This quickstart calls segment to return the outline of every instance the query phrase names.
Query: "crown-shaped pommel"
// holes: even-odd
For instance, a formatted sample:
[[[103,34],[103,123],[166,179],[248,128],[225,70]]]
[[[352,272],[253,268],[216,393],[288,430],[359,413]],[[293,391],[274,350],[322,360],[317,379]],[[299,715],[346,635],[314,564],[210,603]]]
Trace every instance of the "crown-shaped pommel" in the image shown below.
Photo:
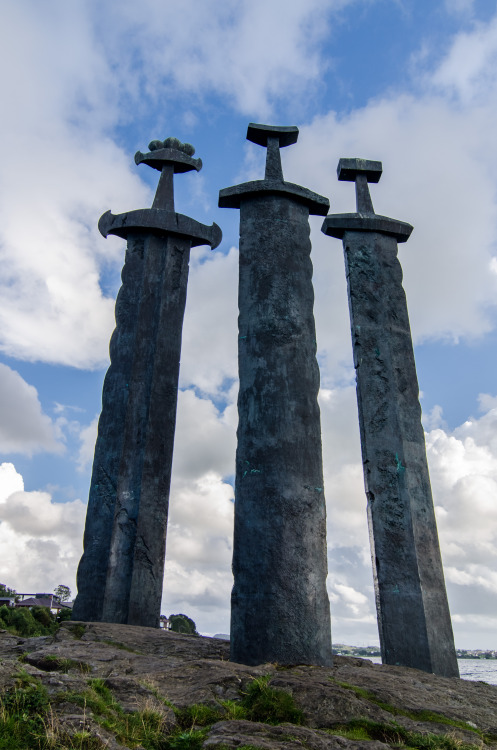
[[[165,165],[173,165],[173,173],[182,173],[194,170],[199,171],[202,167],[202,163],[201,159],[194,159],[195,148],[190,144],[180,142],[178,139],[170,137],[164,141],[154,140],[149,144],[149,153],[143,153],[139,150],[135,155],[135,163],[138,164],[144,163],[151,167],[161,171]]]
[[[247,140],[267,148],[265,176],[265,180],[283,182],[283,177],[280,153],[279,149],[293,144],[297,142],[299,131],[296,126],[271,126],[260,124],[250,123],[247,132]]]
[[[135,154],[135,161],[136,165],[143,163],[161,172],[161,175],[152,207],[174,212],[173,174],[178,173],[183,173],[194,170],[199,171],[202,167],[202,159],[194,159],[195,148],[191,144],[183,143],[176,138],[169,137],[163,141],[153,140],[149,145],[150,152],[144,154],[139,151]]]

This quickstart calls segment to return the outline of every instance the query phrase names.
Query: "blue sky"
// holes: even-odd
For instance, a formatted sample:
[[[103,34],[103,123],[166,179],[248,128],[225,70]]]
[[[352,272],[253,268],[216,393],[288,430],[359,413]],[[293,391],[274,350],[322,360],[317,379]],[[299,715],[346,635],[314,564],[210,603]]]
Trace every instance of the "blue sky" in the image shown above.
[[[176,210],[223,229],[223,242],[215,252],[203,247],[193,250],[184,333],[163,607],[165,613],[185,611],[204,633],[228,631],[236,410],[236,352],[238,211],[217,208],[218,189],[263,176],[264,150],[244,140],[248,121],[299,126],[299,143],[282,151],[285,178],[331,198],[331,212],[354,211],[353,185],[336,182],[337,159],[351,155],[383,161],[384,174],[371,191],[376,211],[414,224],[413,236],[400,250],[415,347],[432,483],[457,646],[497,648],[497,385],[496,381],[497,203],[497,3],[478,0],[235,0],[228,4],[218,0],[74,2],[28,0],[5,7],[1,31],[2,153],[0,187],[0,580],[22,591],[51,590],[61,582],[75,589],[100,397],[125,244],[117,238],[102,239],[97,230],[98,216],[151,205],[158,174],[132,159],[152,139],[173,135],[194,145],[204,164],[203,171],[175,177]],[[311,219],[324,464],[329,527],[329,586],[335,642],[377,643],[343,260],[341,244],[320,234],[321,219]]]

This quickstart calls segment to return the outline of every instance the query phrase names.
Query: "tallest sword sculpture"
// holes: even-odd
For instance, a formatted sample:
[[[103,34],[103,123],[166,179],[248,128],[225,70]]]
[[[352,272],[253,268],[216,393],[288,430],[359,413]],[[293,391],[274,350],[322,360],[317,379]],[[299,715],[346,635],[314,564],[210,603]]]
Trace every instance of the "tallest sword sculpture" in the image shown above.
[[[459,676],[439,547],[418,396],[419,391],[405,294],[402,285],[402,271],[397,255],[397,243],[407,241],[413,226],[375,213],[369,193],[368,182],[378,183],[382,172],[381,162],[358,159],[340,159],[337,179],[356,182],[357,213],[330,215],[324,220],[322,232],[343,240],[351,324],[364,475],[368,504],[368,513],[379,631],[383,663],[413,667],[444,676]]]
[[[165,142],[151,141],[149,153],[135,155],[135,164],[145,164],[159,171],[160,178],[152,208],[133,211],[115,216],[108,211],[100,219],[99,228],[104,237],[113,234],[127,239],[126,259],[122,274],[122,285],[116,303],[116,327],[110,343],[111,364],[105,378],[84,537],[84,552],[78,568],[78,593],[73,610],[73,619],[113,622],[158,627],[164,569],[165,543],[175,424],[183,318],[185,308],[190,250],[194,246],[208,244],[215,248],[221,240],[221,231],[217,225],[207,226],[174,211],[173,174],[202,169],[202,160],[193,158],[194,147],[169,137]]]
[[[329,200],[302,187],[283,180],[279,148],[296,143],[299,129],[250,124],[246,138],[267,148],[265,179],[220,190],[219,206],[240,209],[239,311],[239,388],[233,564],[234,581],[231,616],[231,660],[250,665],[273,661],[285,664],[331,665],[332,658],[329,602],[326,587],[327,565],[326,530],[319,409],[317,399],[319,384],[313,305],[312,264],[310,259],[309,214],[326,215]]]

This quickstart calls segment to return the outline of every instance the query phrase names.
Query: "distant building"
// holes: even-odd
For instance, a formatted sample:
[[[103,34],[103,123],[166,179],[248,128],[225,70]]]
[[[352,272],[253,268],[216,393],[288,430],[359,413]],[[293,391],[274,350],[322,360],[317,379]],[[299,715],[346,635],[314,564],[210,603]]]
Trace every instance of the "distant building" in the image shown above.
[[[72,609],[72,602],[61,602],[55,594],[45,593],[40,593],[32,594],[23,593],[16,595],[22,599],[14,603],[16,607],[25,607],[29,608],[37,606],[45,607],[53,611],[57,612],[63,609]]]

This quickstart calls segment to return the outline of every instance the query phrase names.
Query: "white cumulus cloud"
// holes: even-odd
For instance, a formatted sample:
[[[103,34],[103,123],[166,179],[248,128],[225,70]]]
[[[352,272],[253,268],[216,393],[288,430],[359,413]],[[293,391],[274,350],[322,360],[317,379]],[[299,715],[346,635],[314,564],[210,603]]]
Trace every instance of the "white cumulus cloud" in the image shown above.
[[[60,433],[58,425],[52,421],[50,417],[43,413],[36,389],[22,378],[19,373],[0,362],[0,451],[5,454],[20,453],[30,456],[34,453],[44,451],[60,453],[65,447],[60,440]]]
[[[10,587],[22,592],[51,591],[61,582],[75,591],[75,573],[82,551],[82,538],[86,508],[80,500],[64,503],[54,503],[48,493],[36,491],[30,492],[24,491],[23,481],[13,465],[4,463],[0,467],[0,548],[2,552],[2,573],[4,580]]]

